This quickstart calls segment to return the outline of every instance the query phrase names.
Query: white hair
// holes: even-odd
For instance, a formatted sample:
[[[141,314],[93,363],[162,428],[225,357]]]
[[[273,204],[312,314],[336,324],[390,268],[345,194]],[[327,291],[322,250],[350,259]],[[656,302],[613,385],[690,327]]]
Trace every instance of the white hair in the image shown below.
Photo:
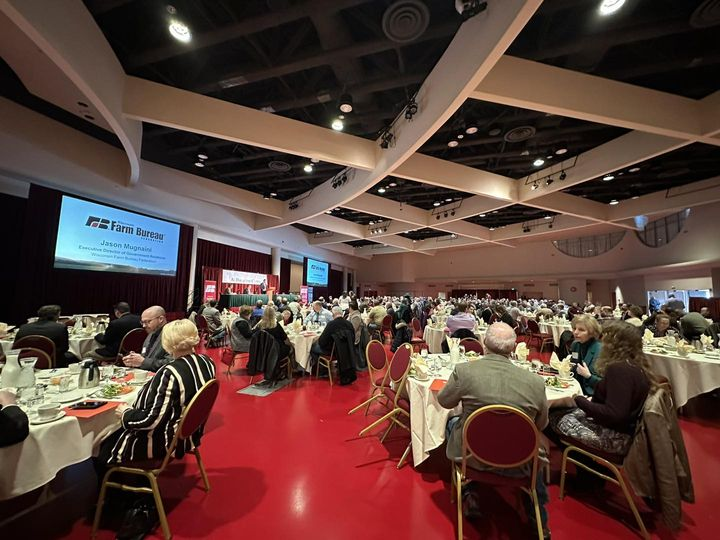
[[[508,324],[501,322],[496,322],[489,327],[484,337],[484,344],[486,349],[490,352],[506,356],[510,354],[515,349],[516,339],[515,331]]]

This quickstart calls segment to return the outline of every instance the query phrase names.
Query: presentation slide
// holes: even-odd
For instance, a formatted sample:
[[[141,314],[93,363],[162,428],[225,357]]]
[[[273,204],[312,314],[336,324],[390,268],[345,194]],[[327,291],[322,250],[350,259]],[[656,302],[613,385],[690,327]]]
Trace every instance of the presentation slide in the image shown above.
[[[62,200],[55,254],[54,268],[172,276],[176,274],[180,225],[170,222],[64,195]]]
[[[329,267],[328,263],[315,260],[309,258],[307,259],[306,278],[306,284],[314,286],[327,286],[328,282]]]

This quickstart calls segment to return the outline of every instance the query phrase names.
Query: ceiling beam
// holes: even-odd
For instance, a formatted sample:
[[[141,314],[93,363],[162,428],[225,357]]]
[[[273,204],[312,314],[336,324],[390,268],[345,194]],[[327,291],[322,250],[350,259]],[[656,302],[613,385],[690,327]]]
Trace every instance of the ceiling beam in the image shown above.
[[[531,230],[528,232],[524,232],[522,223],[510,225],[496,230],[491,233],[491,238],[496,241],[505,241],[517,238],[526,238],[554,234],[560,231],[569,230],[586,227],[594,222],[574,216],[556,216],[553,220],[537,220],[531,220],[535,222],[530,225]],[[530,261],[527,263],[531,266],[536,262]]]
[[[362,169],[373,169],[376,165],[376,154],[379,150],[376,144],[368,140],[238,105],[134,77],[126,77],[125,87],[124,114],[130,118],[244,144],[307,157],[313,157],[319,160]]]
[[[308,234],[308,242],[310,245],[323,246],[358,240],[357,238],[353,236],[330,232],[326,234]]]
[[[694,141],[702,139],[700,102],[688,98],[536,62],[505,55],[493,68],[472,94],[473,98],[592,122]]]
[[[381,151],[374,169],[368,172],[359,172],[341,188],[334,190],[327,189],[327,183],[304,196],[300,209],[288,210],[281,221],[260,217],[255,225],[260,229],[282,226],[307,218],[343,204],[363,193],[381,179],[390,174],[417,151],[457,110],[527,23],[540,4],[542,0],[506,0],[481,14],[464,22],[460,29],[417,93],[416,100],[420,110],[411,121],[399,118],[391,129],[394,136],[393,144]]]
[[[302,221],[303,224],[329,231],[345,236],[349,236],[351,240],[363,239],[366,231],[365,227],[347,220],[329,215],[323,214]]]
[[[343,207],[356,211],[378,216],[411,225],[411,228],[424,228],[429,224],[427,211],[410,205],[400,203],[375,195],[364,193],[342,205]]]
[[[550,211],[560,214],[573,216],[601,223],[605,223],[624,228],[635,230],[635,227],[620,223],[614,223],[608,219],[610,206],[585,198],[572,195],[558,191],[526,202],[525,204],[532,207]]]

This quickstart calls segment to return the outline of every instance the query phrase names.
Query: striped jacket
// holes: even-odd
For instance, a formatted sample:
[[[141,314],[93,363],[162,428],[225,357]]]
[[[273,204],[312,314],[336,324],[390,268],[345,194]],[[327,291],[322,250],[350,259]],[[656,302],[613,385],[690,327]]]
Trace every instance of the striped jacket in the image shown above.
[[[208,356],[193,353],[176,359],[160,368],[152,379],[140,391],[133,405],[124,412],[122,418],[122,434],[113,447],[109,463],[114,463],[152,459],[162,459],[175,434],[183,409],[202,386],[215,377],[215,365]],[[175,453],[176,457],[182,457],[190,447],[190,441],[186,441],[185,446],[180,444]],[[202,427],[191,437],[195,446],[199,445],[203,430]]]

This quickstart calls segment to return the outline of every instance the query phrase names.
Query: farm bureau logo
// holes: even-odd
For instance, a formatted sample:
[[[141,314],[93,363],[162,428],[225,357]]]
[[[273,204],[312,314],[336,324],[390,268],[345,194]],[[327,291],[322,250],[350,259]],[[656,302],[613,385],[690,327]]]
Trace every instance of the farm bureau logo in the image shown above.
[[[135,236],[159,242],[163,242],[164,238],[164,233],[144,229],[140,227],[129,224],[94,216],[89,216],[86,221],[85,226],[92,228],[109,230],[120,233]]]

